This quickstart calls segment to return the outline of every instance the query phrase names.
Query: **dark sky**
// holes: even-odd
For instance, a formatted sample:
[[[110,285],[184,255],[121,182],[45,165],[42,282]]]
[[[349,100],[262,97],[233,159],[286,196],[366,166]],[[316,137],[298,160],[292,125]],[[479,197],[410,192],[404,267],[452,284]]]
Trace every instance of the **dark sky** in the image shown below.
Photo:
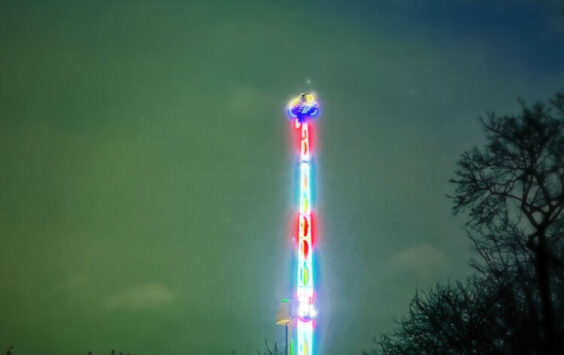
[[[319,119],[316,199],[319,223],[319,346],[322,354],[356,354],[371,346],[371,337],[391,328],[395,319],[403,315],[416,289],[468,276],[469,243],[462,228],[464,219],[451,217],[448,182],[460,153],[483,141],[477,117],[489,110],[512,112],[518,109],[517,96],[529,101],[548,98],[564,85],[564,5],[557,1],[520,0],[348,1],[79,1],[73,2],[4,0],[0,6],[0,351],[13,344],[19,354],[107,354],[111,348],[142,354],[254,354],[265,338],[281,341],[284,332],[273,323],[280,299],[289,295],[291,261],[290,227],[296,204],[294,159],[284,107],[291,95],[313,88],[321,98],[324,115]]]

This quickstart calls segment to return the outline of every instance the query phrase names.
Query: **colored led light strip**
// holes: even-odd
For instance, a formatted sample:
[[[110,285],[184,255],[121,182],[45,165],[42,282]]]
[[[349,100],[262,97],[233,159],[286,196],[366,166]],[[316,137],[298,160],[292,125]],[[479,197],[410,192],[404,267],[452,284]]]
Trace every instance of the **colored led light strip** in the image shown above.
[[[297,251],[297,286],[296,290],[297,306],[297,325],[296,330],[298,355],[312,355],[314,350],[313,343],[313,319],[316,315],[314,304],[315,300],[312,239],[311,196],[311,143],[312,127],[311,118],[315,118],[319,112],[319,106],[314,94],[302,94],[289,103],[288,112],[291,118],[295,119],[295,128],[300,131],[299,147],[300,151],[299,178],[299,201]]]
[[[298,355],[307,355],[312,354],[313,348],[313,332],[312,319],[315,315],[315,311],[313,303],[314,298],[312,254],[311,211],[311,189],[310,180],[311,174],[309,143],[309,124],[305,122],[301,124],[300,161],[300,178],[298,243],[297,274],[297,294],[298,306],[297,310],[298,314],[297,325],[297,345]]]

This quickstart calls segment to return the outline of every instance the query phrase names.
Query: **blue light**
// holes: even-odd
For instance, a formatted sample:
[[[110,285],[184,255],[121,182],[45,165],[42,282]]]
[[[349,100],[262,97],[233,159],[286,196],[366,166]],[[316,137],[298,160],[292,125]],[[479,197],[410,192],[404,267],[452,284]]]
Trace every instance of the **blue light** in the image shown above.
[[[302,93],[288,103],[287,110],[289,118],[296,119],[301,123],[319,116],[320,110],[320,106],[314,93]]]

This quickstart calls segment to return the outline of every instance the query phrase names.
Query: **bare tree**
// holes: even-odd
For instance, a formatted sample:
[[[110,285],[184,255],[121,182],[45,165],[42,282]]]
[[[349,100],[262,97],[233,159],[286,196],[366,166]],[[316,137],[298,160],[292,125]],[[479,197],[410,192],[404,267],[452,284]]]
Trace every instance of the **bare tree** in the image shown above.
[[[468,212],[468,231],[476,253],[470,263],[478,273],[463,284],[438,285],[430,291],[417,294],[411,303],[407,317],[399,321],[395,331],[376,339],[377,347],[366,354],[564,354],[564,95],[559,94],[547,105],[539,103],[528,108],[521,100],[522,108],[518,115],[497,116],[493,112],[481,119],[486,137],[486,145],[463,154],[452,182],[457,187],[453,199],[455,213]]]
[[[471,237],[481,258],[474,266],[493,281],[503,280],[502,271],[517,272],[523,280],[530,280],[527,270],[529,265],[533,266],[536,289],[528,287],[524,291],[529,299],[530,307],[534,308],[534,298],[539,295],[542,329],[542,336],[545,340],[545,352],[554,353],[557,337],[562,330],[561,324],[555,320],[555,304],[557,296],[553,291],[554,276],[562,272],[562,255],[556,254],[561,248],[564,226],[564,97],[560,93],[547,105],[540,103],[527,107],[521,100],[522,108],[520,114],[500,116],[491,113],[481,120],[487,141],[483,149],[476,148],[462,155],[456,175],[451,181],[456,184],[456,192],[453,197],[455,214],[467,209],[470,219],[469,224]]]
[[[279,348],[277,343],[273,343],[275,344],[271,347],[265,339],[265,350],[263,351],[257,351],[258,355],[285,355],[283,350]]]
[[[536,331],[538,325],[527,311],[518,285],[508,280],[503,287],[492,283],[487,278],[473,277],[464,282],[453,285],[438,285],[427,292],[418,292],[410,304],[408,315],[398,322],[398,326],[393,332],[375,339],[378,348],[364,354],[366,355],[449,354],[539,354],[544,352]]]

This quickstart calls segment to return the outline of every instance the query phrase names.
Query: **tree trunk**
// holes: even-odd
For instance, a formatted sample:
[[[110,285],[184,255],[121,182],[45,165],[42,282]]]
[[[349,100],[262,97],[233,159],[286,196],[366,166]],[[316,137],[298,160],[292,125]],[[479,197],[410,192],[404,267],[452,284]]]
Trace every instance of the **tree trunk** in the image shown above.
[[[548,269],[548,256],[546,246],[545,232],[540,232],[538,239],[538,244],[536,254],[536,271],[537,275],[542,314],[542,322],[544,330],[545,342],[545,354],[556,354],[554,334],[554,315],[551,295],[549,274]]]

